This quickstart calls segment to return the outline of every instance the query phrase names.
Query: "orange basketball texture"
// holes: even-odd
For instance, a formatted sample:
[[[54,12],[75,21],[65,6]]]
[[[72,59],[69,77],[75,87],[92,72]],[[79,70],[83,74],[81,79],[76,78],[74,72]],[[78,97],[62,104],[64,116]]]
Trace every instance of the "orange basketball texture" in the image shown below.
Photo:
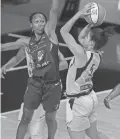
[[[90,10],[91,14],[85,17],[85,20],[89,23],[91,23],[95,25],[99,25],[102,24],[105,19],[106,15],[106,11],[104,7],[103,8],[100,4],[94,3],[93,4],[94,6],[95,7]]]

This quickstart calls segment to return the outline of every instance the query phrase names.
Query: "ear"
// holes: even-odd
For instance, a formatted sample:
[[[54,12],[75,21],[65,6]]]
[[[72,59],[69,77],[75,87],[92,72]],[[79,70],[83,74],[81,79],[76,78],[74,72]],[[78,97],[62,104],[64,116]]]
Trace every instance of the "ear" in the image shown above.
[[[31,29],[33,27],[31,22],[30,25]]]
[[[95,44],[95,42],[94,41],[90,41],[90,44],[93,48]]]

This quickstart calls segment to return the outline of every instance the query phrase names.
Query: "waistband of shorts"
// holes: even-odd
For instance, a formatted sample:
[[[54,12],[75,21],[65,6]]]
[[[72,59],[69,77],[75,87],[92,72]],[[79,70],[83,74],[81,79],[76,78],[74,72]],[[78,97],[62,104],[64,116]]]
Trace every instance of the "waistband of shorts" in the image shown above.
[[[91,92],[93,88],[91,88],[88,92],[84,92],[72,95],[65,94],[67,95],[65,96],[68,98],[78,98],[82,96],[89,95]]]
[[[44,79],[41,75],[40,77],[36,76],[32,76],[32,78],[39,82],[47,83],[50,84],[61,83],[61,82],[60,78],[59,80],[44,80]]]

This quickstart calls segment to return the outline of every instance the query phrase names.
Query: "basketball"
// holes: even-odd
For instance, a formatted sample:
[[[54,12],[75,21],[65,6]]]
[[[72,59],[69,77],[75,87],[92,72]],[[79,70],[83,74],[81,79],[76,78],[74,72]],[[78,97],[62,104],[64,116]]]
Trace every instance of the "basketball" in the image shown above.
[[[95,25],[99,25],[102,24],[105,19],[106,15],[106,11],[104,7],[103,7],[99,4],[95,3],[91,3],[91,4],[93,8],[89,10],[91,11],[90,12],[91,14],[85,17],[85,19],[88,23],[92,24],[91,23]]]

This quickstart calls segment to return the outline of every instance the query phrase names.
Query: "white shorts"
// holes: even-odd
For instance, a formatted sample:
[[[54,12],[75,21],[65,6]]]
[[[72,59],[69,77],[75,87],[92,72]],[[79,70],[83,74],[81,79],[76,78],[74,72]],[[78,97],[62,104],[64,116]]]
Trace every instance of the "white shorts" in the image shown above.
[[[98,101],[96,93],[94,91],[90,91],[92,92],[88,95],[77,98],[73,99],[75,100],[69,99],[67,99],[66,106],[66,118],[67,128],[68,126],[71,130],[72,131],[83,131],[90,127],[90,123],[94,122],[95,120],[96,122],[96,115],[97,117],[96,110],[98,103]],[[70,103],[71,101],[71,105],[70,107]]]
[[[28,133],[29,133],[32,139],[41,139],[43,137],[44,133],[42,132],[44,132],[45,122],[45,112],[41,104],[38,108],[39,109],[36,109],[34,113],[30,124],[28,129]],[[18,123],[19,123],[22,117],[23,112],[23,108],[24,104],[22,102],[21,106],[18,118]]]

